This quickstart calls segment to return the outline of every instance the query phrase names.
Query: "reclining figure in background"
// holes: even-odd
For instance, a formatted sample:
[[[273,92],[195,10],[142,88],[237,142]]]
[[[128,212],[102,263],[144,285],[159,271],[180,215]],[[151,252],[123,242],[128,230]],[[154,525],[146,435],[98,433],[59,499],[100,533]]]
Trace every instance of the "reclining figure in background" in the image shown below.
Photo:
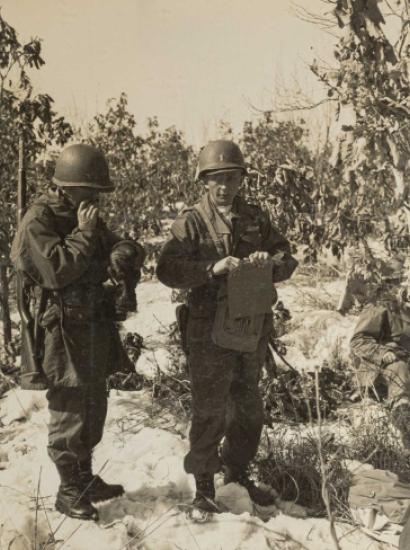
[[[368,305],[361,314],[358,321],[350,344],[352,352],[358,360],[358,378],[360,386],[375,388],[375,384],[380,380],[386,384],[388,404],[391,408],[391,417],[393,425],[400,431],[405,449],[410,452],[410,269],[406,267],[385,281],[384,287],[385,297],[384,302],[377,305]]]

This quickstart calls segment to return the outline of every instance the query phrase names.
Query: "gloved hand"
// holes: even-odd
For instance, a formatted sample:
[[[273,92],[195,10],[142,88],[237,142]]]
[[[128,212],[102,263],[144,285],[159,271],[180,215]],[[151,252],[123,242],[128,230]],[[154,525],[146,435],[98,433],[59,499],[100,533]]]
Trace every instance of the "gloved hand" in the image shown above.
[[[128,240],[118,242],[114,246],[110,255],[110,268],[115,278],[118,277],[122,278],[128,273],[139,273],[145,258],[145,252],[142,246],[138,243]]]
[[[115,304],[116,314],[118,320],[125,320],[128,311],[137,311],[137,303],[135,289],[140,278],[140,271],[145,255],[143,247],[134,241],[125,240],[117,243],[113,248],[110,255],[110,266],[108,269],[110,275],[117,284],[117,288]]]

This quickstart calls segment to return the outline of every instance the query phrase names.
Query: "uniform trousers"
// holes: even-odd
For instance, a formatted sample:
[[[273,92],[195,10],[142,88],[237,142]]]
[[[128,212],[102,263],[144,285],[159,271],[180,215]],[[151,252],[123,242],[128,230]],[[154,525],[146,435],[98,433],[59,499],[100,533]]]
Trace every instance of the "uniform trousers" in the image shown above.
[[[192,401],[192,422],[190,432],[190,449],[184,460],[184,467],[187,473],[198,475],[206,473],[213,474],[219,471],[223,463],[232,468],[242,470],[246,468],[257,452],[264,420],[264,411],[262,398],[258,386],[262,366],[265,360],[269,335],[263,335],[255,352],[245,353],[225,349],[215,345],[204,335],[204,342],[188,342],[188,361],[191,381]],[[223,437],[224,441],[219,457],[218,449]]]
[[[90,458],[93,449],[102,439],[107,410],[107,394],[106,383],[100,383],[86,385],[79,387],[54,387],[48,390],[46,395],[48,400],[50,417],[49,421],[48,442],[48,453],[52,461],[59,466],[66,466],[85,461]]]

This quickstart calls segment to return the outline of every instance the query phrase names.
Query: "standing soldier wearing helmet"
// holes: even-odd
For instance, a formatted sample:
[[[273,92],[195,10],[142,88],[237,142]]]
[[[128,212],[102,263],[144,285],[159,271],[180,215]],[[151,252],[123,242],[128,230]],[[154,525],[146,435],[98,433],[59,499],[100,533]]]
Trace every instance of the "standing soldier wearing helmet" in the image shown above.
[[[391,420],[401,434],[404,447],[410,453],[410,280],[408,267],[403,268],[388,278],[384,285],[384,300],[376,305],[368,305],[360,315],[351,340],[351,349],[358,363],[358,379],[360,386],[377,388],[380,382],[387,387],[388,402],[391,409]]]
[[[274,283],[289,279],[298,262],[291,256],[289,242],[272,227],[269,218],[258,206],[247,204],[238,194],[246,172],[244,158],[238,146],[231,141],[219,140],[209,143],[201,150],[196,177],[204,182],[207,191],[196,205],[183,211],[172,225],[170,237],[162,249],[157,268],[158,279],[167,286],[189,290],[186,341],[192,393],[192,423],[190,433],[190,449],[184,460],[185,471],[194,475],[196,483],[195,507],[206,512],[218,511],[215,503],[214,474],[224,468],[224,483],[237,482],[246,487],[252,500],[263,505],[273,503],[272,495],[256,486],[248,476],[248,465],[257,452],[264,418],[262,401],[258,388],[259,377],[272,327],[271,302]],[[236,320],[229,319],[228,307],[230,274],[240,274],[242,266],[256,277],[267,272],[268,282],[264,296],[264,313],[254,315],[249,311],[247,317]],[[238,303],[229,304],[239,310],[248,300],[244,299],[253,291],[253,279],[249,281]],[[224,442],[220,458],[217,448],[224,437]]]
[[[91,145],[75,144],[64,149],[57,161],[53,181],[55,188],[35,201],[25,213],[12,247],[12,255],[21,283],[18,290],[23,329],[23,338],[21,382],[23,389],[48,389],[47,396],[50,414],[48,452],[58,471],[61,480],[55,505],[57,510],[72,517],[83,519],[97,519],[97,510],[91,503],[121,495],[125,491],[121,485],[110,485],[92,473],[92,451],[101,439],[107,411],[107,376],[118,370],[133,368],[123,348],[115,322],[127,310],[135,309],[135,290],[144,256],[143,248],[139,244],[129,240],[122,240],[109,230],[99,216],[98,203],[99,193],[112,191],[107,162],[101,152]],[[118,281],[127,281],[129,301],[124,300],[123,286],[103,286],[109,277]],[[31,298],[31,311],[22,305],[28,294]]]

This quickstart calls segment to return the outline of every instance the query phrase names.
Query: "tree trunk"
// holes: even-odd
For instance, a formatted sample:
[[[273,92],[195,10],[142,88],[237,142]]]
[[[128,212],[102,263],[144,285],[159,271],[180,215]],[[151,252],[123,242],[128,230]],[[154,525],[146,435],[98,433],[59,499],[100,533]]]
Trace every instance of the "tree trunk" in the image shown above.
[[[3,327],[3,343],[4,349],[5,351],[11,342],[12,336],[9,302],[9,289],[8,270],[6,265],[0,263],[0,306],[2,315]]]

